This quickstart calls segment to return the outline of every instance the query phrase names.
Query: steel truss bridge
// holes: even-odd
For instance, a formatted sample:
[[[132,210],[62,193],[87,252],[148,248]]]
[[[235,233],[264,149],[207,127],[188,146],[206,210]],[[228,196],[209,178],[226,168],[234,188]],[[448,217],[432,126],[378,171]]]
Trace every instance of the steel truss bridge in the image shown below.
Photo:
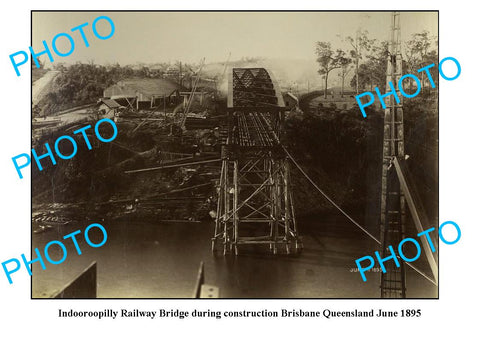
[[[295,166],[316,190],[351,222],[377,243],[383,258],[389,257],[389,244],[395,249],[405,236],[405,218],[407,206],[418,233],[425,231],[423,226],[427,225],[426,216],[409,178],[404,155],[403,107],[387,97],[387,107],[385,111],[380,230],[380,240],[356,221],[327,195],[308,175],[281,143],[285,117],[285,105],[273,75],[263,68],[233,68],[229,78],[227,119],[221,133],[224,137],[222,143],[221,158],[194,160],[181,154],[171,154],[172,161],[157,167],[125,171],[125,173],[135,173],[217,162],[221,162],[220,180],[217,189],[217,207],[214,234],[211,241],[212,251],[239,254],[239,249],[246,245],[267,246],[272,253],[295,253],[303,249],[296,222],[290,175],[290,168]],[[421,238],[422,244],[433,278],[397,256],[400,266],[396,267],[392,261],[386,263],[387,271],[381,273],[380,294],[381,298],[406,298],[406,268],[407,266],[438,287],[438,260],[432,252],[426,240]],[[392,18],[392,42],[389,47],[390,53],[387,70],[387,81],[396,80],[401,76],[401,55],[398,35],[399,27],[397,13]],[[207,183],[185,188],[176,191],[192,190]]]
[[[227,135],[222,150],[222,162],[218,196],[215,230],[212,240],[212,250],[222,250],[224,254],[231,252],[238,254],[240,245],[267,245],[274,254],[281,250],[287,253],[299,251],[303,247],[297,231],[290,177],[290,166],[287,153],[280,143],[284,122],[285,108],[283,98],[275,80],[264,68],[234,68],[229,78],[228,91],[228,108]]]
[[[303,246],[297,230],[290,176],[290,165],[295,166],[320,193],[351,222],[379,244],[382,258],[389,256],[389,244],[396,249],[399,243],[405,236],[405,217],[407,204],[418,233],[423,232],[426,218],[405,167],[403,132],[403,112],[401,104],[396,104],[388,98],[385,112],[380,229],[380,240],[370,233],[343,210],[313,181],[281,143],[285,114],[285,107],[282,96],[272,75],[263,68],[234,68],[229,79],[227,132],[222,148],[220,181],[217,190],[218,196],[215,229],[212,241],[212,251],[222,250],[224,255],[230,253],[237,255],[242,245],[267,245],[275,255],[282,249],[287,254],[301,250]],[[387,265],[387,271],[381,274],[380,290],[382,298],[406,298],[406,265],[434,284],[438,285],[438,264],[426,241],[422,239],[423,247],[432,273],[433,279],[411,264],[399,258],[400,266],[396,267],[391,260]],[[389,47],[391,53],[388,61],[387,82],[401,77],[401,55],[398,34],[399,30],[398,17],[396,12],[392,17],[392,42]]]
[[[221,161],[220,179],[217,188],[217,207],[214,234],[211,241],[212,251],[222,251],[224,255],[231,253],[238,255],[240,247],[247,245],[267,246],[273,254],[298,252],[303,246],[297,230],[289,167],[295,166],[320,194],[354,224],[378,244],[383,259],[390,255],[389,245],[395,249],[404,238],[407,206],[418,233],[423,233],[427,215],[422,211],[420,202],[408,177],[404,145],[403,105],[386,97],[384,125],[381,206],[380,217],[380,239],[374,236],[341,208],[313,181],[281,143],[285,117],[285,105],[281,93],[273,76],[265,68],[233,68],[229,78],[226,128],[221,131],[223,135],[221,159],[196,160],[182,159],[176,163],[153,168],[125,171],[132,173]],[[409,262],[405,262],[397,255],[400,266],[395,266],[393,261],[387,262],[387,271],[381,273],[380,294],[381,298],[406,298],[406,265],[438,287],[438,260],[431,250],[425,238],[421,238],[422,244],[433,278],[424,273]],[[391,22],[391,33],[386,78],[387,88],[390,81],[396,83],[402,75],[402,62],[399,13],[394,11]],[[402,93],[396,93],[400,99]]]

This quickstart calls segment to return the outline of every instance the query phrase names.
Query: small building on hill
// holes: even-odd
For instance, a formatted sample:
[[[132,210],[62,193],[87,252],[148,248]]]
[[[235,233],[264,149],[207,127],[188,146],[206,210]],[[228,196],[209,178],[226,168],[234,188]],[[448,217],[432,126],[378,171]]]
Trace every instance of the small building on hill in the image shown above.
[[[283,97],[285,105],[285,109],[289,111],[293,110],[298,107],[299,101],[297,97],[290,92],[288,92],[283,95]]]

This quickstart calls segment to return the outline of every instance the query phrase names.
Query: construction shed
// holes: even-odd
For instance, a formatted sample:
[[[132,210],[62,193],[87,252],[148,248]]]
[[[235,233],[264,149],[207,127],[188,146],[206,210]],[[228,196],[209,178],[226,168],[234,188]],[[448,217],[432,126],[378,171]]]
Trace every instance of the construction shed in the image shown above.
[[[184,99],[180,96],[180,92],[186,89],[170,79],[135,78],[122,80],[104,90],[104,98],[112,99],[120,104],[133,109],[151,109],[157,107],[163,107],[167,108],[178,105]]]
[[[108,99],[103,98],[97,103],[98,107],[98,110],[101,112],[105,115],[110,115],[115,116],[117,113],[122,107],[119,103],[112,99]]]

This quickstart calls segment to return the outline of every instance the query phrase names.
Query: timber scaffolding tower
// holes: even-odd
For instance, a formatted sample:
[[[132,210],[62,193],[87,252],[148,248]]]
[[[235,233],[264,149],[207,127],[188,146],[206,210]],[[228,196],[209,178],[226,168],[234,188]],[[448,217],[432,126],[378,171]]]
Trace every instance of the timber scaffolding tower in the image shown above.
[[[283,99],[276,82],[271,74],[263,68],[233,68],[228,81],[228,122],[226,138],[222,146],[222,165],[219,186],[217,187],[218,197],[215,230],[212,240],[212,251],[222,249],[224,255],[233,251],[237,256],[241,245],[268,245],[271,252],[275,254],[282,248],[287,254],[301,249],[302,245],[298,235],[291,188],[289,158],[280,141],[285,119],[285,107]]]
[[[423,226],[428,224],[426,215],[422,208],[421,201],[414,189],[414,185],[409,176],[408,169],[405,163],[404,124],[404,116],[402,102],[402,96],[396,85],[402,74],[402,61],[400,31],[400,12],[393,12],[391,18],[391,38],[389,44],[389,49],[386,79],[386,91],[393,89],[398,97],[398,102],[390,95],[386,97],[385,104],[383,150],[381,203],[380,226],[381,235],[380,244],[382,259],[392,256],[392,251],[398,249],[399,243],[405,238],[406,228],[406,202],[408,205],[409,211],[418,233],[424,232]],[[421,237],[421,243],[434,278],[433,281],[409,263],[406,263],[395,253],[396,260],[388,260],[383,263],[387,271],[381,273],[380,284],[381,298],[406,298],[406,277],[405,264],[415,270],[436,285],[438,285],[438,262],[425,238]],[[438,249],[438,245],[434,244],[435,248]]]
[[[395,86],[402,75],[402,61],[400,31],[400,16],[399,12],[393,12],[391,18],[391,35],[388,50],[388,56],[386,80],[386,92],[392,84],[401,103],[396,102],[392,96],[388,96],[385,101],[386,106],[384,120],[383,156],[382,171],[381,211],[380,220],[381,242],[382,259],[390,255],[389,245],[398,250],[399,242],[405,237],[405,199],[398,179],[392,165],[392,156],[403,160],[405,155],[404,144],[404,133],[402,100],[401,93],[397,91]],[[393,261],[387,261],[385,264],[387,272],[381,274],[381,297],[406,297],[406,279],[404,263],[400,260],[400,267],[397,267]]]

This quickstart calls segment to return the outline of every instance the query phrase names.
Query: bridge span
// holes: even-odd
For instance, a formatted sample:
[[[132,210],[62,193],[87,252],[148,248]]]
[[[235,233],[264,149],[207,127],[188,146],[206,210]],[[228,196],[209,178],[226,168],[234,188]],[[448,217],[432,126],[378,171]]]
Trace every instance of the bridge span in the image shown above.
[[[297,229],[290,179],[290,169],[288,157],[280,142],[285,116],[285,106],[281,93],[273,76],[265,68],[234,68],[229,76],[227,137],[222,148],[222,163],[219,187],[215,230],[212,240],[212,250],[223,249],[224,255],[233,250],[238,255],[240,245],[267,245],[275,255],[281,248],[287,253],[300,250],[302,246]]]

